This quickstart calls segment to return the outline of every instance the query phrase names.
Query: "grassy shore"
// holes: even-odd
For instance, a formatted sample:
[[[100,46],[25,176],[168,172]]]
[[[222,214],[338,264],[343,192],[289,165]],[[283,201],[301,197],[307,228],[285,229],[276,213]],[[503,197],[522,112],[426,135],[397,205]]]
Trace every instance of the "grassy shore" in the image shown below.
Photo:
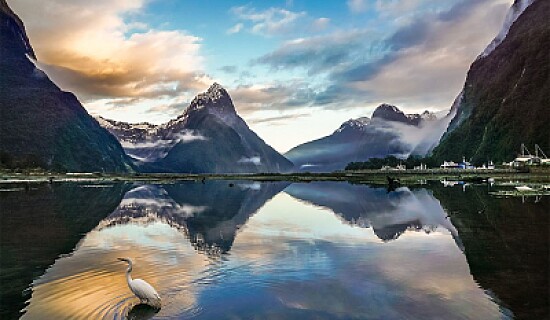
[[[87,173],[57,173],[34,171],[18,172],[0,171],[0,184],[17,183],[49,183],[67,181],[90,182],[129,181],[156,183],[173,183],[179,181],[234,180],[275,181],[303,182],[320,181],[348,181],[354,183],[370,183],[383,184],[387,183],[387,177],[399,179],[402,184],[415,184],[423,181],[446,180],[479,181],[485,179],[492,178],[498,181],[510,181],[550,182],[550,170],[547,168],[539,170],[521,171],[509,169],[483,170],[445,170],[441,169],[388,171],[379,170],[345,171],[326,173],[288,173],[280,174],[270,173],[248,174],[144,174],[140,173],[123,175],[119,174]]]

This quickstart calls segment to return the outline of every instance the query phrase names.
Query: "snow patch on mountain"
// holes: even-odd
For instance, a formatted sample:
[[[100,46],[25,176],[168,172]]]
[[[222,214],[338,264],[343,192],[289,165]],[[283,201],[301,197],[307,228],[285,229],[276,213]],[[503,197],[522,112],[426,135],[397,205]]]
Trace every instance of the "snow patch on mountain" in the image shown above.
[[[363,117],[355,119],[351,119],[343,123],[340,127],[340,128],[335,131],[336,133],[341,132],[345,130],[350,128],[353,129],[361,130],[365,128],[371,121],[371,119],[367,117]]]
[[[480,55],[478,59],[486,57],[498,47],[506,37],[510,29],[513,24],[517,19],[535,0],[517,0],[510,9],[505,19],[503,27],[499,33],[494,39]]]
[[[172,147],[179,143],[189,143],[195,141],[206,141],[208,138],[193,130],[185,129],[177,133],[173,134],[166,138],[157,138],[153,136],[143,141],[135,141],[120,139],[121,144],[125,150],[127,154],[140,161],[147,162],[153,162],[166,157],[166,156]]]

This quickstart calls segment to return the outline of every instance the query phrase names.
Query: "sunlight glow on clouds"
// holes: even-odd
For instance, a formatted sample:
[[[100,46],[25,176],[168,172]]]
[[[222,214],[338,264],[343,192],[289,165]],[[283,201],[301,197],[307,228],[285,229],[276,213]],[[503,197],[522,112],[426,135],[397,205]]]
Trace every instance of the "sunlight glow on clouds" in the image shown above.
[[[379,103],[395,104],[408,113],[426,110],[448,110],[461,89],[469,66],[499,31],[512,0],[369,0],[328,1],[298,0],[277,3],[222,1],[216,3],[140,0],[48,0],[7,0],[13,9],[23,20],[42,69],[64,90],[74,92],[89,112],[122,121],[161,123],[181,114],[195,95],[207,89],[213,81],[222,82],[232,97],[238,111],[266,141],[282,152],[309,139],[329,134],[340,126],[340,120],[369,115]],[[308,124],[308,134],[303,134],[304,124]]]
[[[106,98],[121,102],[130,102],[122,99],[155,99],[165,97],[177,97],[186,92],[194,94],[210,82],[202,71],[204,60],[200,53],[202,39],[180,30],[158,30],[152,29],[142,22],[125,21],[124,16],[137,16],[144,5],[144,0],[89,1],[68,1],[58,0],[37,2],[30,0],[13,1],[15,10],[22,13],[33,45],[36,49],[40,65],[63,90],[74,91],[84,103]]]

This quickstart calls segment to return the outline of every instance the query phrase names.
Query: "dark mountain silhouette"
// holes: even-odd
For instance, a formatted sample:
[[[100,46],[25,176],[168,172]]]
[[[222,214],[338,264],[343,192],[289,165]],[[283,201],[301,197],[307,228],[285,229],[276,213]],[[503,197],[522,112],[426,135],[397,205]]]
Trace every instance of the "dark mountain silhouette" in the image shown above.
[[[72,93],[62,91],[49,79],[45,73],[35,66],[36,56],[28,39],[22,22],[8,6],[5,0],[0,1],[0,167],[38,167],[59,171],[75,171],[126,172],[133,170],[131,162],[114,136],[104,129],[91,117]]]

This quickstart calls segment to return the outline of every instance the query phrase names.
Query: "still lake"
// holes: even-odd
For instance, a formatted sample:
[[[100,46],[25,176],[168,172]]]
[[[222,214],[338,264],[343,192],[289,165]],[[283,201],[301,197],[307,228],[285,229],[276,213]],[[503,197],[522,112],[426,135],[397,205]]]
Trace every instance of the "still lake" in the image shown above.
[[[381,186],[355,185],[346,182],[278,183],[209,181],[156,185],[127,183],[89,184],[61,183],[36,186],[28,190],[4,186],[0,194],[0,319],[124,319],[128,313],[131,319],[490,319],[545,319],[549,317],[550,203],[548,198],[496,198],[488,195],[488,186],[444,186],[436,182],[416,187],[404,187],[391,191]],[[159,312],[140,306],[126,284],[125,266],[117,257],[131,257],[135,263],[132,277],[147,280],[161,294],[163,307]]]

